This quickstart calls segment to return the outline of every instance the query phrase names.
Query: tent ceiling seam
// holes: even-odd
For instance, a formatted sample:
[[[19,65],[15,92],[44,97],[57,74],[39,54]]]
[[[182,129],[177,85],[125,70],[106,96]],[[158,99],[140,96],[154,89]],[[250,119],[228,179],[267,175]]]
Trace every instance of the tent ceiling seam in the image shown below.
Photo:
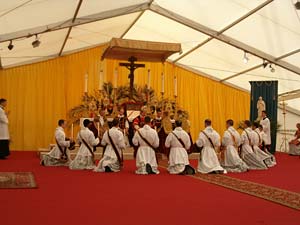
[[[66,44],[70,34],[73,27],[74,26],[70,26],[69,28],[66,36],[63,43],[58,55],[59,56],[61,56],[64,48]],[[84,0],[79,0],[78,4],[75,11],[72,21],[72,25],[74,23],[76,19],[78,14],[83,1]]]
[[[236,25],[250,16],[254,14],[275,0],[268,0],[251,10],[247,13],[239,18],[233,22],[226,26],[218,32],[217,33],[216,35],[219,35],[223,33]],[[214,37],[211,37],[196,46],[181,56],[174,60],[174,62],[176,62],[193,52],[199,48],[206,44],[210,41],[214,39]]]
[[[135,20],[134,20],[120,37],[121,38],[123,38],[131,29],[137,22],[142,16],[147,9],[147,8],[143,10],[142,10]],[[148,4],[148,8],[151,6],[154,0],[150,0]]]
[[[295,66],[291,64],[280,60],[276,61],[276,60],[273,56],[266,53],[246,44],[223,34],[218,35],[218,32],[203,25],[191,20],[187,18],[170,11],[157,5],[151,5],[150,10],[161,15],[173,20],[179,23],[189,27],[195,30],[205,34],[225,43],[232,46],[245,51],[260,58],[264,59],[272,63],[285,69],[300,75],[300,68]]]
[[[29,1],[24,2],[19,5],[16,6],[0,15],[0,18],[18,9],[22,7],[31,2],[33,1],[31,0],[27,0]]]
[[[279,57],[276,59],[278,60],[289,57],[290,56],[291,56],[300,52],[300,48],[295,50],[294,50]]]
[[[72,24],[72,19],[67,20],[45,25],[39,27],[31,28],[15,32],[2,35],[0,35],[0,43],[8,41],[22,38],[26,38],[33,35],[38,34],[50,32],[68,28],[80,25],[86,24],[111,18],[138,12],[149,9],[149,3],[147,2],[148,3],[139,4],[120,8],[106,11],[82,17],[76,18],[76,19]]]
[[[239,72],[235,74],[225,78],[221,80],[220,81],[220,82],[224,82],[225,81],[241,75],[253,70],[254,70],[264,65],[264,63],[262,63],[257,65],[240,72]],[[281,56],[276,58],[275,61],[277,61],[290,56],[299,52],[300,52],[300,49],[299,49],[292,51]],[[296,72],[296,74],[300,76],[300,74],[297,74]]]

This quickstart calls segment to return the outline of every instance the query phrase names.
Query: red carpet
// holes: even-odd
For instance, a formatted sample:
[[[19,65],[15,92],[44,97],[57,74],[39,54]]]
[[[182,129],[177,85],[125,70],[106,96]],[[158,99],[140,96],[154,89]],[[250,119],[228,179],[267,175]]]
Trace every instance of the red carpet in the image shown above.
[[[39,189],[0,190],[1,198],[0,210],[1,214],[1,225],[17,225],[21,224],[30,225],[136,225],[161,225],[206,224],[227,225],[280,224],[297,225],[300,220],[300,212],[271,202],[200,181],[192,178],[167,174],[165,170],[161,169],[161,174],[157,176],[138,176],[133,173],[135,166],[133,161],[126,161],[124,171],[116,174],[98,174],[88,171],[71,171],[66,168],[47,168],[39,166],[39,161],[35,153],[21,152],[13,152],[9,160],[0,161],[0,171],[32,171],[35,175]],[[278,178],[274,167],[273,180]],[[299,182],[298,178],[290,177],[295,182]],[[291,180],[288,184],[294,183]]]
[[[248,173],[237,174],[232,173],[228,174],[229,176],[241,179],[255,182],[272,186],[300,193],[300,183],[299,179],[300,171],[300,158],[297,156],[290,156],[284,153],[277,153],[275,156],[277,161],[277,165],[265,171],[252,171]]]

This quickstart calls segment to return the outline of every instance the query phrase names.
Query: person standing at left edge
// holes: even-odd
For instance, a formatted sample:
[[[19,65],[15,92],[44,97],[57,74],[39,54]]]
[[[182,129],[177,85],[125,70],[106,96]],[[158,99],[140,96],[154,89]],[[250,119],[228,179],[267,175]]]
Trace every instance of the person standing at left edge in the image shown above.
[[[9,123],[8,120],[5,110],[4,110],[7,104],[7,100],[2,98],[0,100],[0,159],[6,159],[7,156],[10,155],[9,146],[9,139],[10,139],[9,135],[8,124]]]

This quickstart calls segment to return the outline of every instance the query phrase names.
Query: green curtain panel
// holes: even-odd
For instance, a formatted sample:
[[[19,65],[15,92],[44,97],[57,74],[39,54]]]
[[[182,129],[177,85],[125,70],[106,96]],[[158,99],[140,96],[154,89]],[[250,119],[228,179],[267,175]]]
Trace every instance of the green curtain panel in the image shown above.
[[[250,111],[250,119],[251,121],[255,121],[258,117],[258,115],[257,102],[260,96],[262,97],[264,101],[266,106],[266,110],[271,123],[271,142],[272,140],[271,149],[271,153],[275,154],[276,148],[276,144],[277,122],[277,118],[278,96],[278,81],[250,81],[251,87]]]

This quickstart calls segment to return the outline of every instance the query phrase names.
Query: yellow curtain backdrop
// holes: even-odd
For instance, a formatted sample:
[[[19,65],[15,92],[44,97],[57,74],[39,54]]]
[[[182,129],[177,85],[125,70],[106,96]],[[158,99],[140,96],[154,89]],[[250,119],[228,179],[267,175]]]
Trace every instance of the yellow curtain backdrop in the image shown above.
[[[104,70],[104,81],[114,82],[114,69],[118,69],[118,85],[124,85],[129,84],[127,69],[118,66],[119,61],[111,60],[99,61],[104,47],[98,47],[39,63],[0,70],[0,98],[8,98],[8,105],[11,140],[11,149],[16,150],[35,150],[47,147],[50,143],[54,143],[54,132],[58,119],[66,118],[68,110],[81,103],[81,99],[84,89],[84,74],[88,73],[88,93],[99,89],[99,75],[100,69]],[[225,129],[225,121],[230,118],[237,122],[249,118],[249,93],[244,92],[212,80],[168,63],[164,66],[160,63],[145,63],[147,67],[136,69],[135,84],[140,85],[147,85],[147,69],[151,70],[151,86],[161,98],[161,74],[164,70],[165,78],[165,98],[174,98],[174,76],[177,75],[178,91],[177,103],[183,108],[190,112],[191,130],[193,139],[197,138],[199,131],[204,128],[203,123],[204,119],[208,118],[212,119],[214,128],[222,134]],[[69,129],[66,134],[70,134]]]

